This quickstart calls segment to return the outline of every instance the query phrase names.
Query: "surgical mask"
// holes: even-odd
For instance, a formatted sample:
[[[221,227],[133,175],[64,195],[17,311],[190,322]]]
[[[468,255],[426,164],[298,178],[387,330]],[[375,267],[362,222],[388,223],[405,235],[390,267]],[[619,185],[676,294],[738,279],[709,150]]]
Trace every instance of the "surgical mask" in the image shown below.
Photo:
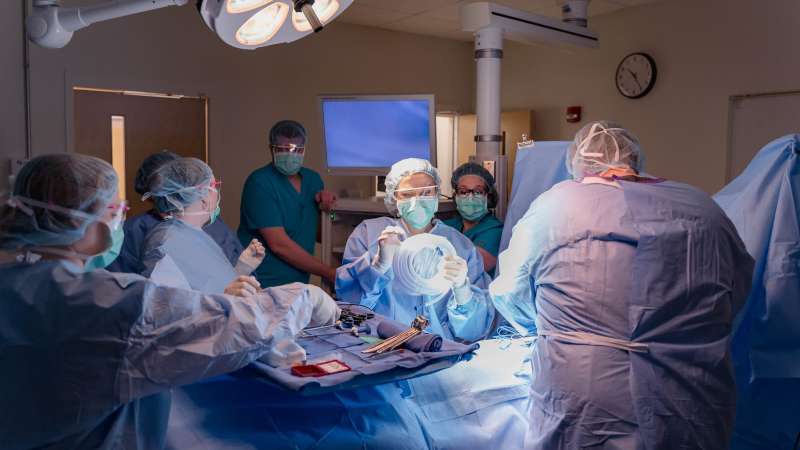
[[[465,219],[471,221],[476,221],[480,219],[488,213],[488,201],[486,195],[475,195],[463,196],[457,195],[455,201],[459,214]]]
[[[283,152],[276,152],[274,155],[274,164],[278,171],[287,176],[291,176],[298,173],[303,165],[304,155],[299,153]]]
[[[114,228],[109,225],[110,233],[110,245],[108,249],[103,252],[88,259],[84,265],[84,271],[87,272],[97,269],[107,267],[119,256],[124,239],[124,229],[121,225]]]
[[[217,220],[221,213],[221,205],[220,207],[221,199],[221,193],[217,190],[213,188],[210,189],[214,190],[217,194],[217,199],[215,208],[210,214],[210,216],[209,221],[207,225],[211,225],[212,224]]]
[[[209,220],[202,226],[204,227],[213,224],[217,220],[221,213],[221,195],[220,191],[213,187],[208,189],[217,193],[217,197],[216,204],[213,210],[209,211],[208,210],[196,212],[182,212],[181,215],[186,216],[209,215]]]
[[[406,222],[414,229],[423,229],[429,224],[435,213],[438,208],[438,197],[415,197],[410,199],[397,201],[397,206],[401,217]]]

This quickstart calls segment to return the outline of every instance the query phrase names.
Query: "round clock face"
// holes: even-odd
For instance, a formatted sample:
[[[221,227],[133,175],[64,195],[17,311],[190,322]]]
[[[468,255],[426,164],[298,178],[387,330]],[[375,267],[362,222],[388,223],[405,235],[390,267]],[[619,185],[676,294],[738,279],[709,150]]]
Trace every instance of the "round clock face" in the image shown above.
[[[652,57],[644,53],[634,53],[623,58],[618,67],[616,73],[616,87],[623,96],[634,99],[642,97],[648,93],[653,87],[655,83],[657,74],[656,65]]]

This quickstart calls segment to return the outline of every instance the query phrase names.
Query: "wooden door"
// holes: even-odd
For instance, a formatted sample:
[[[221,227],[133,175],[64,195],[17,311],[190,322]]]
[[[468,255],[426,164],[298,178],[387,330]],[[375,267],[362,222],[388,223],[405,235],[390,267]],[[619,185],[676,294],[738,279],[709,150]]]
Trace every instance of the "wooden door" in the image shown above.
[[[124,184],[124,196],[131,205],[131,216],[146,211],[151,206],[140,200],[140,195],[133,190],[135,175],[142,162],[148,155],[166,149],[184,156],[196,157],[207,162],[207,102],[205,98],[161,95],[74,88],[74,121],[75,151],[104,159],[115,166]]]

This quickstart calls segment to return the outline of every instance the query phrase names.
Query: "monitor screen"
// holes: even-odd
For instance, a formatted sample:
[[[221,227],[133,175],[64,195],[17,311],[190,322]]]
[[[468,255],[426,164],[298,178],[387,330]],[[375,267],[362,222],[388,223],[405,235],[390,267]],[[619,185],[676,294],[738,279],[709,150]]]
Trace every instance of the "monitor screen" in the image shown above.
[[[435,164],[434,154],[433,117],[433,96],[424,95],[420,96],[381,96],[340,97],[321,98],[321,104],[326,158],[328,171],[332,173],[349,174],[385,174],[389,167],[399,160],[412,157],[426,159]]]

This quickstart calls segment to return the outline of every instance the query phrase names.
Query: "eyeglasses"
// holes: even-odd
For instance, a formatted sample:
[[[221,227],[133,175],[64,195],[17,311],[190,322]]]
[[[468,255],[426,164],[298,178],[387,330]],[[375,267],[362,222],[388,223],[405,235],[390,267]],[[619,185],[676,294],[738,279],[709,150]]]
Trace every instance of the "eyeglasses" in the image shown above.
[[[438,186],[427,186],[423,187],[402,189],[395,190],[393,195],[396,200],[405,200],[417,197],[432,197],[438,195]]]
[[[287,144],[285,145],[271,144],[270,147],[273,151],[278,152],[294,153],[303,154],[305,150],[305,145]]]
[[[484,190],[479,188],[477,189],[470,189],[460,188],[456,190],[456,195],[464,197],[469,196],[484,196],[488,193]]]
[[[220,188],[222,185],[222,181],[221,179],[217,179],[213,181],[212,181],[209,187],[211,189],[218,192]]]

